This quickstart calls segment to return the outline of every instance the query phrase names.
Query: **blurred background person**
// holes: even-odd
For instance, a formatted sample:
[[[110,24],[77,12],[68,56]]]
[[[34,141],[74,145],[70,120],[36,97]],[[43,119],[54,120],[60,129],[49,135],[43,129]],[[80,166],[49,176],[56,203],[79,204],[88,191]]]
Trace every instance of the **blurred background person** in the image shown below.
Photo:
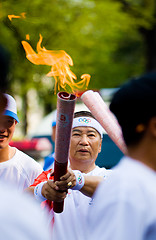
[[[129,81],[121,87],[114,96],[111,102],[110,107],[111,111],[115,114],[122,129],[123,135],[128,151],[127,155],[122,158],[119,163],[112,172],[111,177],[102,182],[95,193],[94,202],[88,214],[88,224],[89,234],[85,239],[96,240],[94,239],[107,240],[113,239],[118,240],[152,240],[156,239],[156,156],[156,77],[156,73],[154,72]]]
[[[0,238],[6,240],[51,240],[51,233],[49,225],[47,224],[48,220],[47,213],[42,211],[36,201],[29,196],[25,193],[20,193],[14,186],[10,186],[7,182],[4,182],[1,178],[0,185],[0,191],[1,195],[0,206]]]

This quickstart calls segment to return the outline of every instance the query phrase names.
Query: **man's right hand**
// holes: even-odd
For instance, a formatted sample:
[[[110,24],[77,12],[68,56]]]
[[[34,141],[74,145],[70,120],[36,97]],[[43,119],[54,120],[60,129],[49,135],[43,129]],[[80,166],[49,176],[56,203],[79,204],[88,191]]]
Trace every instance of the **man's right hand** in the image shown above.
[[[42,190],[41,192],[44,197],[48,200],[54,201],[57,202],[62,202],[66,197],[67,192],[66,191],[62,192],[61,192],[57,190],[56,189],[56,184],[53,182],[55,181],[49,180],[43,185]]]

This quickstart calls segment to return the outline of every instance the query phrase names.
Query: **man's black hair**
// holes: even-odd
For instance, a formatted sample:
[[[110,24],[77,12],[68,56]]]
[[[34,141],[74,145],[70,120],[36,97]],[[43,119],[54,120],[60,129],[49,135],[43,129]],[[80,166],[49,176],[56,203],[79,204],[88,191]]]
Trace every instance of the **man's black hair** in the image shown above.
[[[74,114],[74,118],[82,116],[86,116],[91,117],[95,119],[95,117],[93,116],[91,112],[87,111],[78,111],[80,112],[75,112]]]
[[[115,114],[122,129],[124,139],[127,146],[138,143],[144,135],[144,132],[138,133],[136,130],[137,125],[142,124],[147,125],[149,121],[152,117],[156,116],[156,72],[152,72],[144,75],[138,78],[131,79],[118,90],[114,95],[110,105],[110,110]]]

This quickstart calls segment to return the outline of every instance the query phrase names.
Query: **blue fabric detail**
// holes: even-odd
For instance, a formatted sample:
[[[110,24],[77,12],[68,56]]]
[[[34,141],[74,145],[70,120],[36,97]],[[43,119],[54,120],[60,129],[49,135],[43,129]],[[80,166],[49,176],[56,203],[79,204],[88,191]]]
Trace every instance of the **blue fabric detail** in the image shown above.
[[[52,127],[56,126],[56,121],[53,121],[52,123]]]
[[[11,111],[7,110],[6,109],[4,113],[3,114],[3,115],[12,117],[13,118],[19,123],[19,120],[17,114]]]
[[[54,153],[52,153],[50,154],[44,158],[44,164],[43,169],[45,172],[54,161],[55,160],[54,155]]]

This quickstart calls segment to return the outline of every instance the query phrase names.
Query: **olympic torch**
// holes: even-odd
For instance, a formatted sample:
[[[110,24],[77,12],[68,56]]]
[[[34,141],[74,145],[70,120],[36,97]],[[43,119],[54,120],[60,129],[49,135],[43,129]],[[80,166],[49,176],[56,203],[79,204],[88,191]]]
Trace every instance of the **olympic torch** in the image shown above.
[[[75,104],[76,96],[73,94],[69,94],[66,92],[59,92],[57,96],[57,107],[56,130],[55,151],[54,175],[54,181],[59,181],[61,176],[63,176],[67,171],[68,159],[70,142],[71,132],[73,119]],[[63,212],[64,201],[60,202],[54,202],[53,204],[53,208],[54,212],[59,213]]]
[[[99,122],[104,129],[105,129],[109,136],[124,154],[126,154],[127,150],[122,134],[122,132],[121,128],[118,123],[117,120],[113,114],[109,109],[106,104],[101,97],[97,92],[93,92],[92,90],[89,90],[84,93],[83,94],[81,97],[82,100],[85,104],[90,110],[95,117]]]

